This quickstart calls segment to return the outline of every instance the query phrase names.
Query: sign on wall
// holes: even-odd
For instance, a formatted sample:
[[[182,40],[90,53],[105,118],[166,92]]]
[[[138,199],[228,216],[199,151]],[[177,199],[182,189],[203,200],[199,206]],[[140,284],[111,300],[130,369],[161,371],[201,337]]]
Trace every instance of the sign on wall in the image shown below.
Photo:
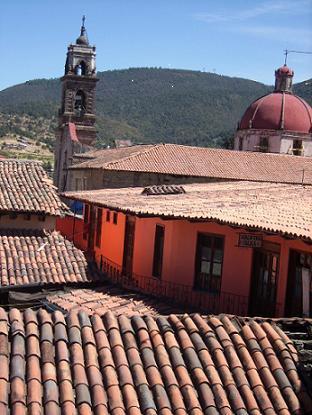
[[[239,235],[239,239],[238,246],[241,247],[258,248],[262,247],[262,243],[263,241],[262,236],[252,234],[244,233],[240,233]]]

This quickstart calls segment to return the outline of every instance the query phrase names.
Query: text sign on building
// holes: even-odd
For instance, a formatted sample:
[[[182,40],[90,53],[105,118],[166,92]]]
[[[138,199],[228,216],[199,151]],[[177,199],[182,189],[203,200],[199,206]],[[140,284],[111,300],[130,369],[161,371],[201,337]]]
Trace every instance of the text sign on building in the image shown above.
[[[257,248],[262,247],[262,236],[250,234],[242,233],[240,233],[239,236],[239,247],[244,247]]]

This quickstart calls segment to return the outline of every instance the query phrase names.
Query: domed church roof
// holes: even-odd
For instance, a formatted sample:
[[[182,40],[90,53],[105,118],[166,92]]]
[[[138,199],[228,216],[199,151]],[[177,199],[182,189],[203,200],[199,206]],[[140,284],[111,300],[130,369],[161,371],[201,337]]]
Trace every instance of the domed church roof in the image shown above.
[[[239,129],[254,129],[277,130],[285,130],[304,133],[312,133],[312,109],[308,103],[301,98],[292,93],[292,80],[294,72],[285,65],[275,71],[275,75],[276,79],[274,92],[266,95],[254,101],[246,110],[239,124]]]

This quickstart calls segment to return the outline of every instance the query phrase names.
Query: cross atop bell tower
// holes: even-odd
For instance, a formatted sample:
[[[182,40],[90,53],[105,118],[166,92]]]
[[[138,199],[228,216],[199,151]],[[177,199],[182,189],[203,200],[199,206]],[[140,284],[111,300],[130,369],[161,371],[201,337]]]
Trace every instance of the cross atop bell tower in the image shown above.
[[[95,114],[95,94],[97,81],[95,60],[96,56],[96,50],[95,46],[90,46],[85,25],[85,16],[83,16],[80,34],[75,43],[68,45],[64,76],[61,78],[62,86],[61,108],[59,110],[59,118],[55,151],[55,158],[54,181],[61,191],[69,189],[66,170],[72,163],[72,158],[74,153],[83,152],[90,148],[96,141]]]

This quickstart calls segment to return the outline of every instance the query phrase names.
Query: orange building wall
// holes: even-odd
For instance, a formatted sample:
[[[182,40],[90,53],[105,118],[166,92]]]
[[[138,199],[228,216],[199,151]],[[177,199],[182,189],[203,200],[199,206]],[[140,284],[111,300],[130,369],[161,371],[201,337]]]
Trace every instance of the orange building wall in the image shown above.
[[[224,236],[224,250],[221,292],[249,297],[252,272],[253,248],[238,247],[239,233],[247,232],[241,229],[234,229],[228,226],[211,223],[194,223],[183,220],[165,221],[159,218],[138,218],[136,222],[136,228],[134,249],[133,272],[138,275],[152,277],[152,272],[155,230],[156,224],[164,226],[165,232],[162,280],[192,286],[194,282],[197,235],[200,232]],[[312,246],[298,240],[288,240],[278,236],[269,236],[262,234],[264,241],[280,244],[280,256],[277,299],[279,316],[283,314],[284,310],[287,285],[289,253],[289,249],[312,253]]]
[[[154,243],[155,232],[156,224],[164,226],[165,224],[164,256],[163,265],[163,270],[162,274],[164,279],[168,279],[168,275],[170,274],[170,262],[165,260],[165,254],[170,255],[171,245],[171,241],[170,239],[172,227],[172,221],[165,223],[161,219],[155,218],[137,218],[135,226],[134,254],[133,261],[133,273],[142,276],[152,276],[153,263]]]
[[[157,224],[164,226],[165,230],[162,279],[168,281],[186,285],[193,286],[194,280],[195,260],[197,237],[198,232],[205,232],[224,236],[225,240],[223,266],[222,275],[222,291],[245,296],[249,296],[249,283],[251,271],[252,255],[252,249],[246,248],[237,248],[238,236],[239,232],[234,230],[229,227],[211,223],[192,223],[184,220],[178,221],[164,221],[158,218],[144,218],[136,220],[136,227],[134,251],[133,272],[139,275],[146,276],[152,276],[155,228]]]
[[[117,220],[117,224],[113,224],[113,211],[110,212],[110,220],[108,223],[106,220],[106,215],[107,209],[102,209],[103,218],[102,219],[102,228],[101,243],[100,247],[95,247],[95,255],[98,266],[100,266],[101,260],[101,255],[105,258],[117,265],[122,266],[123,259],[124,239],[126,216],[125,214],[118,212]]]
[[[211,223],[192,223],[185,221],[175,224],[179,233],[180,241],[184,241],[183,244],[176,242],[175,253],[175,258],[187,258],[183,265],[180,261],[175,264],[175,273],[182,276],[180,278],[184,280],[186,284],[193,285],[194,280],[195,262],[197,236],[199,232],[219,235],[224,236],[224,251],[222,273],[222,280],[221,291],[239,295],[248,296],[250,287],[249,286],[251,263],[251,258],[252,250],[245,248],[237,248],[238,237],[238,233],[229,227]]]
[[[282,238],[278,237],[268,237],[268,240],[275,241],[281,244],[280,265],[278,286],[277,299],[277,303],[280,304],[280,309],[281,307],[280,314],[282,315],[284,311],[286,296],[287,284],[288,272],[289,252],[292,248],[294,250],[312,254],[312,246],[298,240],[286,240]]]
[[[73,216],[66,216],[57,218],[56,223],[56,230],[58,231],[69,240],[74,242],[75,245],[82,250],[85,251],[87,250],[87,240],[84,240],[83,237],[84,222],[82,218],[78,217],[74,218]]]
[[[211,223],[197,223],[184,220],[163,220],[159,218],[136,218],[133,261],[133,273],[145,277],[152,277],[155,230],[156,224],[164,226],[165,230],[162,276],[162,280],[190,286],[192,287],[194,282],[197,235],[200,232],[224,236],[224,250],[221,292],[248,297],[250,292],[250,285],[252,272],[253,248],[238,247],[239,233],[247,232],[241,229],[235,229],[228,226]],[[101,247],[95,247],[96,262],[100,265],[102,256],[120,267],[123,262],[124,238],[125,231],[126,215],[119,212],[117,226],[113,222],[113,211],[111,211],[110,222],[106,222],[106,209],[103,209]],[[287,285],[289,253],[290,249],[306,252],[312,254],[312,246],[298,240],[288,240],[278,236],[270,236],[258,233],[263,236],[263,240],[280,244],[280,257],[277,298],[278,310],[278,315],[283,315]],[[70,240],[72,235],[72,217],[57,220],[57,228]],[[75,230],[76,228],[75,244],[85,250],[86,242],[82,240],[83,220],[76,219]]]

